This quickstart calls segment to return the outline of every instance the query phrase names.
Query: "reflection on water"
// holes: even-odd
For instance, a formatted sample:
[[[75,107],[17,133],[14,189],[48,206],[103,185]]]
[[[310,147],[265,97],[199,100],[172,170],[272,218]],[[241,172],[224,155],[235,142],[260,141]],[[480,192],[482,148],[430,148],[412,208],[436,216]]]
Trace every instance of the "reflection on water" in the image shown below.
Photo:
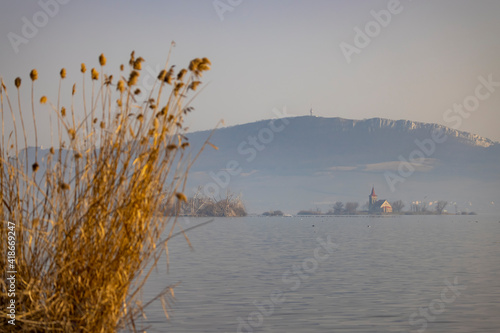
[[[217,219],[212,223],[189,232],[189,236],[195,250],[191,251],[182,236],[170,242],[170,273],[165,274],[165,264],[160,265],[159,273],[153,276],[144,293],[146,300],[167,284],[182,282],[175,290],[176,300],[170,322],[166,322],[160,302],[147,310],[149,332],[412,332],[500,332],[500,218],[481,216],[404,216],[389,218],[356,217],[352,218],[324,217],[292,218],[251,218]],[[204,221],[204,219],[186,219],[180,222],[185,228]],[[336,247],[329,247],[320,241],[327,242],[328,238]]]

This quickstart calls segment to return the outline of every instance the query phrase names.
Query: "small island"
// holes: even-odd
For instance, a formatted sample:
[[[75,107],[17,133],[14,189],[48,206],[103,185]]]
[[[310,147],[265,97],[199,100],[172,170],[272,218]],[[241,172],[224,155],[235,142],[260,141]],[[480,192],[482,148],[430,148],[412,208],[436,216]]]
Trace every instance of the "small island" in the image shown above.
[[[370,216],[375,215],[385,216],[404,215],[478,215],[474,212],[459,212],[458,210],[454,213],[450,213],[445,210],[449,201],[441,200],[429,203],[416,201],[411,204],[408,211],[402,211],[406,204],[401,200],[397,200],[390,202],[385,199],[378,199],[373,185],[368,201],[365,205],[363,210],[358,210],[359,204],[358,202],[348,202],[344,203],[340,201],[335,202],[330,210],[326,212],[322,212],[319,208],[299,211],[296,215],[303,216],[316,216],[320,215],[325,216],[337,215],[348,216],[355,216],[366,215]],[[269,214],[266,216],[274,216]]]

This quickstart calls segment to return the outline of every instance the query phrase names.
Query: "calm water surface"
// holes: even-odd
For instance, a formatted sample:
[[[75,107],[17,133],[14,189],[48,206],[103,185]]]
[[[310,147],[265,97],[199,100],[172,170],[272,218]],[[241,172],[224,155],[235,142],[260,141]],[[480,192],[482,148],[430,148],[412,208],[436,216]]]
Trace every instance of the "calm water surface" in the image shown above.
[[[480,216],[408,216],[385,218],[365,217],[251,218],[220,219],[190,232],[189,236],[194,248],[192,252],[182,237],[172,240],[170,247],[170,269],[167,275],[163,264],[147,286],[144,295],[145,301],[166,285],[181,281],[175,292],[176,300],[168,323],[165,318],[160,303],[154,303],[147,313],[148,332],[394,332],[500,332],[500,217]],[[185,228],[200,223],[207,219],[185,219],[180,222]],[[318,238],[326,244],[328,236],[335,247],[326,247],[330,252],[321,247]]]

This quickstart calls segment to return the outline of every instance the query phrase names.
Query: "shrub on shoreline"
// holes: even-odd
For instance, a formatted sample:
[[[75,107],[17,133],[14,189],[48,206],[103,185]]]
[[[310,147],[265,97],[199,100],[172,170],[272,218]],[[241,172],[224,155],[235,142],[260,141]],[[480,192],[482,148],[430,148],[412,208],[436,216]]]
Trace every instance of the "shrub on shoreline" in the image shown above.
[[[280,210],[274,210],[276,211],[271,211],[265,212],[261,215],[265,216],[282,216],[285,214]]]
[[[240,217],[248,215],[240,194],[236,195],[228,190],[225,197],[213,198],[204,195],[203,196],[199,190],[193,197],[186,198],[186,201],[181,203],[180,205],[166,205],[165,210],[169,215],[178,215],[198,217]]]

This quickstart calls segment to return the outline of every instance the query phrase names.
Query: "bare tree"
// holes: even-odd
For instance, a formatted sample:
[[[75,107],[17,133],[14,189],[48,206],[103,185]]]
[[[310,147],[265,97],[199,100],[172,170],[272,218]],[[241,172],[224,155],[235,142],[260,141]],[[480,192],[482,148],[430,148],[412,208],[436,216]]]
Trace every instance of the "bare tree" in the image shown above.
[[[359,205],[357,202],[347,202],[345,206],[345,212],[346,210],[347,214],[352,215],[356,214],[357,209]]]
[[[393,212],[401,212],[405,205],[403,201],[402,200],[398,200],[393,202],[392,201],[391,205],[393,209]]]
[[[212,198],[202,194],[200,188],[194,196],[189,198],[184,202],[179,205],[175,205],[171,202],[164,203],[165,209],[169,214],[173,214],[177,213],[181,215],[196,216],[219,216],[223,217],[242,216],[246,216],[246,211],[241,195],[237,195],[227,190],[225,198],[221,196],[218,198],[212,197]]]
[[[436,211],[438,214],[442,214],[443,211],[446,206],[447,206],[448,202],[443,200],[441,200],[437,202],[436,207]]]
[[[418,213],[424,213],[428,211],[428,207],[427,203],[423,202],[414,202],[416,203],[412,203],[411,207],[411,211]]]
[[[333,208],[334,210],[334,215],[338,215],[342,214],[344,209],[343,210],[344,204],[342,202],[338,201],[334,204]]]
[[[412,205],[414,211],[418,213],[424,213],[428,211],[428,204],[425,202],[416,202],[416,203]]]

